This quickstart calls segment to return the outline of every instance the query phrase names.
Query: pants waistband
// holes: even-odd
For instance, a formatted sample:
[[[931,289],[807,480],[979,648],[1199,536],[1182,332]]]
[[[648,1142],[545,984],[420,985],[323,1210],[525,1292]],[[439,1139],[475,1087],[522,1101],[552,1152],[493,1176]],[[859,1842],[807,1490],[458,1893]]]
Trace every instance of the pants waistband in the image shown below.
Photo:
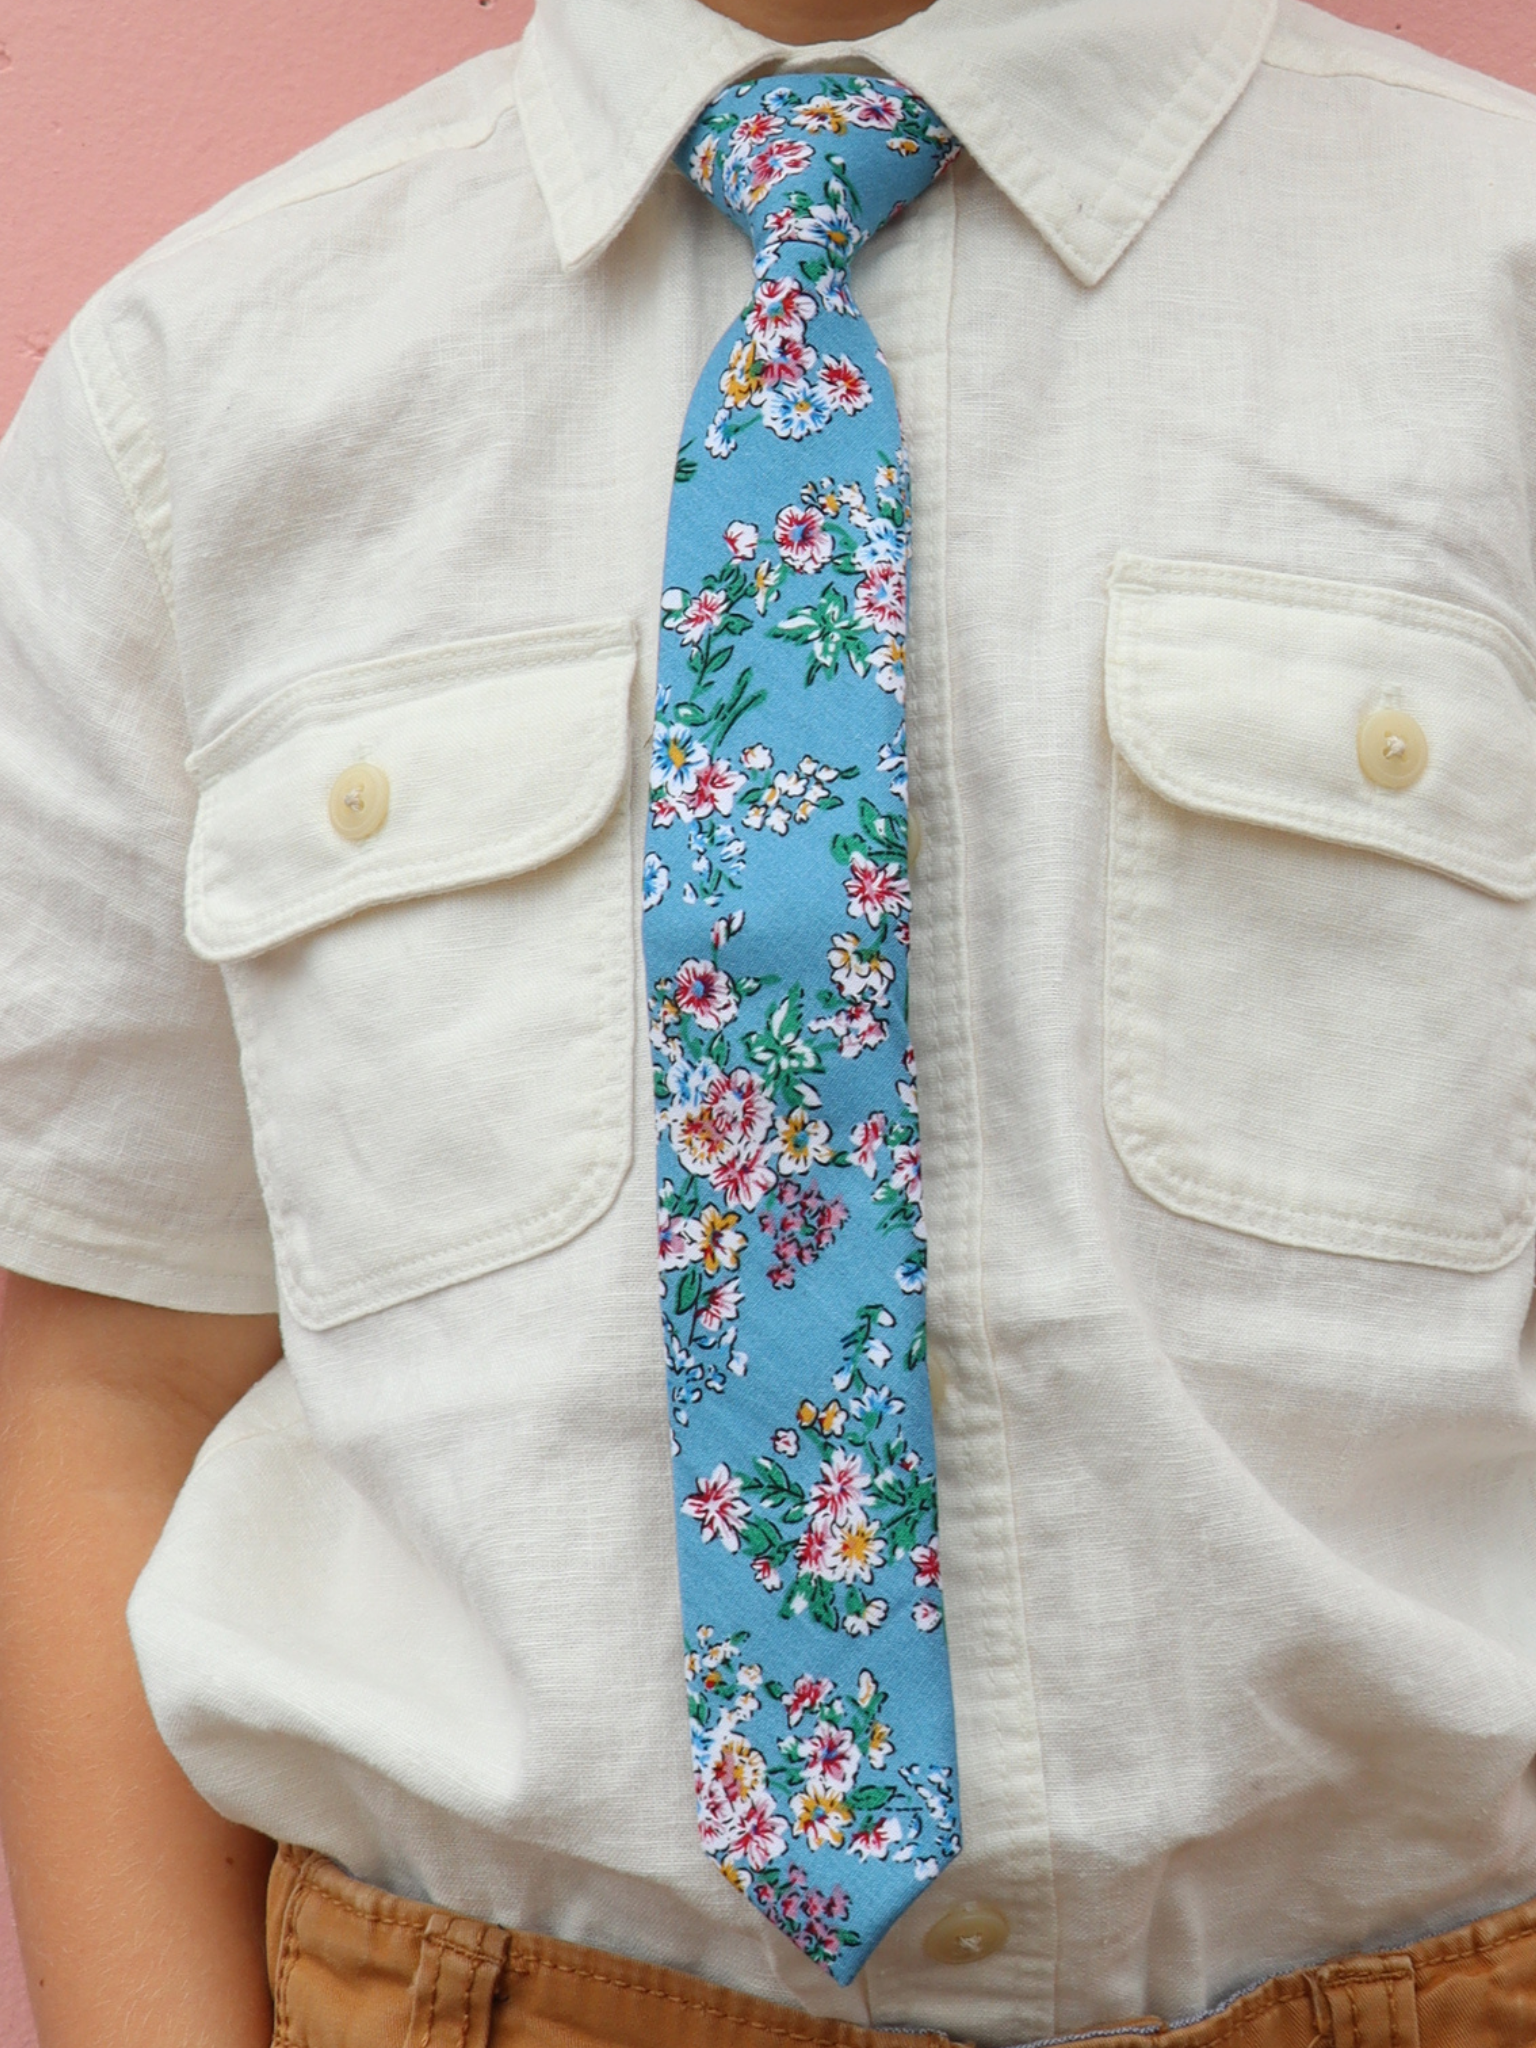
[[[782,2048],[949,2048],[950,2037],[936,2033],[890,2032],[823,2020],[677,1972],[538,1935],[507,1930],[388,1894],[351,1878],[323,1856],[285,1845],[274,1862],[268,1901],[268,1956],[275,2011],[274,2048]],[[1399,1951],[1357,1955],[1269,1980],[1214,2013],[1177,2026],[1146,2017],[1069,2040],[1094,2048],[1395,2048],[1536,2048],[1536,1904],[1535,1900]]]

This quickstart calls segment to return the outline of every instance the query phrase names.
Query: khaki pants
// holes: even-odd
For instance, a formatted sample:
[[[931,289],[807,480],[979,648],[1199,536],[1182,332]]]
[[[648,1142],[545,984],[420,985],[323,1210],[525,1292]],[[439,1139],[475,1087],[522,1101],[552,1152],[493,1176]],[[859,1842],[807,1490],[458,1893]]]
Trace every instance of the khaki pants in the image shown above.
[[[677,1973],[539,1936],[514,1933],[403,1900],[356,1882],[323,1857],[284,1847],[275,1861],[269,1895],[268,1952],[276,2012],[274,2048],[779,2048],[940,2048],[941,2035],[885,2032],[820,2020]],[[1536,2048],[1536,1901],[1401,1951],[1352,1957],[1269,1981],[1216,2014],[1174,2029],[1146,2019],[1090,2037],[1097,2048],[1363,2048]]]

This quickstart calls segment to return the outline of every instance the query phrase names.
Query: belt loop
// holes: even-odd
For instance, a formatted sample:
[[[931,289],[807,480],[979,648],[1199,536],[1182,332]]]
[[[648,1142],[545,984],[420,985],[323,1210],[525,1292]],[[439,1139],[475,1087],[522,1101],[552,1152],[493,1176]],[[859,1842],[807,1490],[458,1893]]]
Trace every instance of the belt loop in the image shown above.
[[[494,1998],[510,1939],[505,1931],[435,1912],[424,1930],[412,1994],[410,2018],[404,2048],[489,2048]]]
[[[1333,2048],[1420,2048],[1414,1964],[1410,1955],[1358,1957],[1306,1973],[1321,2039]]]

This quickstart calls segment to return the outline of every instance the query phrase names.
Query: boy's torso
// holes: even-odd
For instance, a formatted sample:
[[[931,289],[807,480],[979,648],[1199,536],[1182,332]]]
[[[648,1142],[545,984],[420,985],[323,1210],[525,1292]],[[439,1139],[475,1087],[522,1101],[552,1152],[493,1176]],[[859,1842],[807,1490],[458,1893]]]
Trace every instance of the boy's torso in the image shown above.
[[[1536,109],[1518,97],[1288,6],[1242,99],[1236,51],[1147,118],[1215,129],[1127,251],[1066,262],[970,158],[861,260],[859,301],[893,368],[913,460],[915,524],[908,716],[914,862],[912,1030],[922,1076],[946,1592],[960,1723],[966,1853],[845,1994],[758,1925],[697,1852],[684,1728],[668,1460],[707,1378],[663,1384],[638,896],[663,542],[677,431],[698,368],[750,288],[747,244],[670,170],[604,248],[564,270],[555,245],[590,235],[548,135],[573,8],[545,24],[538,95],[507,52],[438,87],[430,121],[344,156],[134,272],[81,319],[73,356],[168,583],[201,805],[189,866],[188,931],[227,979],[279,1272],[288,1360],[209,1444],[135,1605],[150,1697],[193,1778],[220,1805],[395,1889],[847,2016],[998,2041],[1201,2007],[1265,1971],[1463,1919],[1536,1891],[1536,1608],[1529,1591],[1536,1422],[1521,1352],[1536,1211],[1536,842],[1531,491],[1536,363]],[[357,758],[388,770],[392,827],[356,859],[326,823],[332,780]],[[1390,792],[1361,769],[1357,731],[1383,705],[1412,713],[1430,749],[1419,783]],[[922,1933],[961,1898],[995,1906],[1010,1939],[963,1969],[934,1966]]]

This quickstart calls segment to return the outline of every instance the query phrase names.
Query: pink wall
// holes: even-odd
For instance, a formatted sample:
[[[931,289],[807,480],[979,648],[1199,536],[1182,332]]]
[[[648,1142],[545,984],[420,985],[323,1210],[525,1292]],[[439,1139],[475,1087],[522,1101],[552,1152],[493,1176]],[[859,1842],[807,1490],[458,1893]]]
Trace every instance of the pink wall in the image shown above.
[[[518,34],[532,0],[225,0],[216,8],[197,0],[0,0],[0,426],[9,419],[43,353],[88,294],[158,236],[241,182],[439,71]],[[1417,42],[1536,91],[1536,9],[1531,0],[1331,0],[1333,12]],[[0,2048],[31,2048],[31,2033],[0,1872]]]

